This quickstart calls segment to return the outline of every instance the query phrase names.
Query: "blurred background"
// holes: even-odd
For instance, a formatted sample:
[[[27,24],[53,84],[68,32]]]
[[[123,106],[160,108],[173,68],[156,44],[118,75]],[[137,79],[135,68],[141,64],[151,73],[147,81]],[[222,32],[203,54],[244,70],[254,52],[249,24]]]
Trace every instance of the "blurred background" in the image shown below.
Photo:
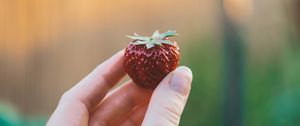
[[[124,36],[136,32],[143,35],[149,35],[154,31],[158,29],[162,32],[169,30],[176,30],[181,35],[175,38],[182,51],[181,64],[191,67],[194,74],[194,79],[190,96],[180,124],[184,126],[295,126],[300,125],[300,32],[300,0],[294,0],[160,0],[121,0],[117,1],[107,0],[0,0],[0,126],[41,126],[45,124],[50,115],[54,110],[61,95],[80,80],[99,64],[112,55],[126,46],[130,40]]]

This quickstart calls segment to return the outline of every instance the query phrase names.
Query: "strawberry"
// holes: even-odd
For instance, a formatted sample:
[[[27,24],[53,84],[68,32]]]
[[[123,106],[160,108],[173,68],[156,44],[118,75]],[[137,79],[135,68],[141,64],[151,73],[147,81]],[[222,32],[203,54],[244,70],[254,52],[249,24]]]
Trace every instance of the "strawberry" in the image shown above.
[[[141,36],[135,33],[134,36],[127,36],[134,40],[126,47],[123,59],[123,63],[125,70],[133,81],[138,85],[144,88],[150,89],[148,88],[154,89],[165,76],[172,71],[175,70],[179,63],[180,53],[179,47],[175,41],[169,40],[169,37],[175,36],[177,35],[175,31],[170,31],[160,34],[159,31],[155,31],[151,37],[147,37]]]

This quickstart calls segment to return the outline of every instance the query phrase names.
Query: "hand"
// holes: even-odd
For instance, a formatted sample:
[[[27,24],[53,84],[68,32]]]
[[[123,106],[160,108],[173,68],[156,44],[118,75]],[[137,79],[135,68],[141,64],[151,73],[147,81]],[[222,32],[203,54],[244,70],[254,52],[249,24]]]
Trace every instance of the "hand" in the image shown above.
[[[185,67],[179,67],[165,77],[154,91],[147,89],[141,88],[131,81],[126,82],[117,88],[109,91],[125,74],[122,63],[123,51],[121,51],[100,65],[92,72],[72,88],[63,94],[56,109],[48,121],[47,126],[117,126],[135,126],[139,125],[148,126],[177,126],[178,124],[190,91],[192,78],[192,74],[189,68]]]

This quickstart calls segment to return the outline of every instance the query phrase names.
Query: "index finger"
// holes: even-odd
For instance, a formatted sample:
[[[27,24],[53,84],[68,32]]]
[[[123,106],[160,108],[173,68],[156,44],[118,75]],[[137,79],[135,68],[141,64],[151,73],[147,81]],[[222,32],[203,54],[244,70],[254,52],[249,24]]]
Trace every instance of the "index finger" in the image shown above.
[[[77,84],[64,94],[61,100],[61,102],[82,102],[87,108],[89,110],[95,106],[102,100],[109,90],[110,89],[125,75],[125,71],[123,67],[123,58],[124,50],[120,51],[110,58],[103,63],[96,67],[93,71]]]

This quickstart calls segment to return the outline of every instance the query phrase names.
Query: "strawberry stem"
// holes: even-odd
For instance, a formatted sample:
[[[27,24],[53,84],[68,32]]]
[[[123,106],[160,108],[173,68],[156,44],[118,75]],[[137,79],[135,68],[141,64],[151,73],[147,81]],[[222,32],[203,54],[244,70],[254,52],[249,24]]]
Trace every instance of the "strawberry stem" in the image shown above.
[[[132,39],[137,40],[132,44],[139,45],[146,45],[147,49],[149,49],[157,45],[160,46],[163,44],[175,45],[171,41],[166,39],[168,37],[172,37],[178,35],[176,32],[177,31],[168,31],[164,33],[160,34],[158,30],[156,30],[152,35],[151,37],[147,37],[141,36],[135,33],[134,32],[134,36],[128,36],[130,35],[126,36]]]

